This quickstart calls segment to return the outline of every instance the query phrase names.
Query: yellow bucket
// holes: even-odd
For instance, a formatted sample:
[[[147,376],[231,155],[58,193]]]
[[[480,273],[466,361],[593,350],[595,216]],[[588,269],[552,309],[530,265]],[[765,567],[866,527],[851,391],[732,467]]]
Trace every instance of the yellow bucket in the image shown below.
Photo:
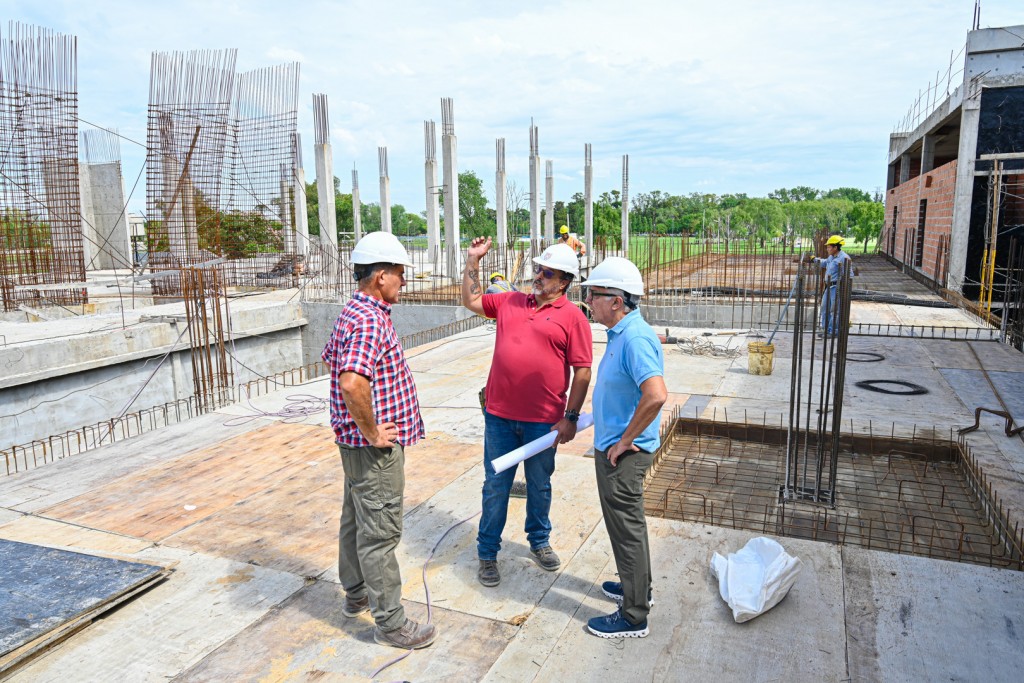
[[[748,373],[752,375],[769,375],[772,373],[774,361],[774,345],[769,343],[752,341],[748,345]]]

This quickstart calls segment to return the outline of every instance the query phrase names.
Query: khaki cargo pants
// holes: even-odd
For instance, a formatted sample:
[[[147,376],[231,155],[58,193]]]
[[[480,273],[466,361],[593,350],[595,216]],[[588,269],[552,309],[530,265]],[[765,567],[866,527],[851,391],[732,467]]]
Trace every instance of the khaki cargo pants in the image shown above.
[[[402,582],[395,550],[401,538],[403,510],[404,476],[404,450],[400,444],[388,449],[369,447],[355,448],[339,445],[345,478],[343,507],[339,532],[339,575],[342,586],[351,598],[358,599],[368,594],[372,615],[378,627],[386,632],[401,628],[406,621],[401,601]]]

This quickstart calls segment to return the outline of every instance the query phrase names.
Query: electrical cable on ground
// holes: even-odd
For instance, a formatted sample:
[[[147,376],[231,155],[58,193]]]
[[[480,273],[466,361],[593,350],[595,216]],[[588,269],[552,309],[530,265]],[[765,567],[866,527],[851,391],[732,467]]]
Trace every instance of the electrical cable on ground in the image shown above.
[[[902,380],[896,380],[878,379],[876,380],[864,380],[856,382],[856,386],[860,388],[880,393],[903,396],[922,395],[930,393],[928,389],[920,385]],[[909,391],[899,391],[887,389],[879,385],[894,385],[904,387]]]
[[[427,572],[428,566],[438,548],[445,539],[454,529],[471,520],[481,514],[481,510],[465,518],[449,527],[442,535],[435,544],[425,561],[422,567],[422,577],[426,601],[427,611],[427,624],[432,624],[432,605],[431,596],[427,579]],[[386,663],[373,672],[369,677],[373,680],[384,670],[408,657],[414,650],[410,649],[402,655]]]

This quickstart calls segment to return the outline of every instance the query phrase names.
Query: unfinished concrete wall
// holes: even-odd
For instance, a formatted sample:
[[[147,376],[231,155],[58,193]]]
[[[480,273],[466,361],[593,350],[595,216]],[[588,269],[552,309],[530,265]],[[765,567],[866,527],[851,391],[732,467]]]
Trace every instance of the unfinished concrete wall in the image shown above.
[[[23,323],[22,334],[40,333],[29,341],[12,342],[0,349],[0,365],[11,368],[0,391],[0,405],[4,406],[0,424],[0,450],[107,420],[120,414],[136,392],[140,392],[129,408],[128,413],[188,397],[194,393],[188,334],[183,320],[145,319],[126,329],[105,329],[75,336],[73,342],[51,330],[70,323]],[[302,336],[299,328],[305,324],[297,304],[232,309],[231,316],[234,339],[228,349],[241,363],[232,363],[235,385],[300,366],[302,359]]]

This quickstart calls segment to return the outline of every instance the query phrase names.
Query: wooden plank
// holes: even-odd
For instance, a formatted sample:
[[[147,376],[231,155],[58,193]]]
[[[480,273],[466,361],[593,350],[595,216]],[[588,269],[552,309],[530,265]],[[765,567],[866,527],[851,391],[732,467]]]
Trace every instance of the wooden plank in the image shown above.
[[[57,504],[111,482],[125,475],[197,450],[210,447],[226,439],[242,435],[259,427],[257,423],[225,428],[223,415],[208,414],[105,446],[100,449],[76,455],[12,476],[0,477],[0,505],[23,512],[34,512]]]
[[[313,460],[329,457],[333,445],[330,431],[321,427],[275,423],[203,450],[151,466],[44,511],[46,516],[90,527],[153,540],[160,540],[280,481]]]
[[[89,529],[84,527],[33,515],[25,515],[16,520],[0,526],[0,538],[16,541],[36,543],[53,547],[74,549],[101,555],[113,554],[122,556],[134,554],[152,545],[151,541],[137,539],[128,536]]]
[[[142,562],[178,563],[171,578],[123,605],[119,609],[74,635],[44,657],[30,662],[14,677],[14,681],[65,683],[69,681],[107,681],[115,671],[118,681],[168,681],[265,615],[269,610],[303,586],[303,580],[293,575],[168,547],[149,548],[136,557]]]
[[[318,581],[306,587],[253,627],[246,630],[178,677],[181,682],[261,680],[287,681],[316,680],[366,680],[379,667],[404,653],[400,650],[376,644],[373,639],[374,623],[368,612],[356,618],[346,618],[341,612],[344,593],[338,584]],[[437,640],[429,647],[415,652],[381,673],[381,680],[478,680],[490,667],[516,631],[515,627],[488,619],[446,610],[433,605],[433,620],[438,630]],[[425,605],[406,601],[405,606],[408,617],[422,622],[427,618]]]
[[[291,572],[303,576],[317,576],[337,563],[337,533],[344,488],[344,477],[337,449],[332,445],[333,455],[294,471],[272,486],[214,514],[165,540],[166,544],[189,548],[244,562]],[[432,435],[406,451],[406,476],[405,507],[407,515],[419,505],[475,464],[480,457],[475,446],[453,442],[441,435]]]

